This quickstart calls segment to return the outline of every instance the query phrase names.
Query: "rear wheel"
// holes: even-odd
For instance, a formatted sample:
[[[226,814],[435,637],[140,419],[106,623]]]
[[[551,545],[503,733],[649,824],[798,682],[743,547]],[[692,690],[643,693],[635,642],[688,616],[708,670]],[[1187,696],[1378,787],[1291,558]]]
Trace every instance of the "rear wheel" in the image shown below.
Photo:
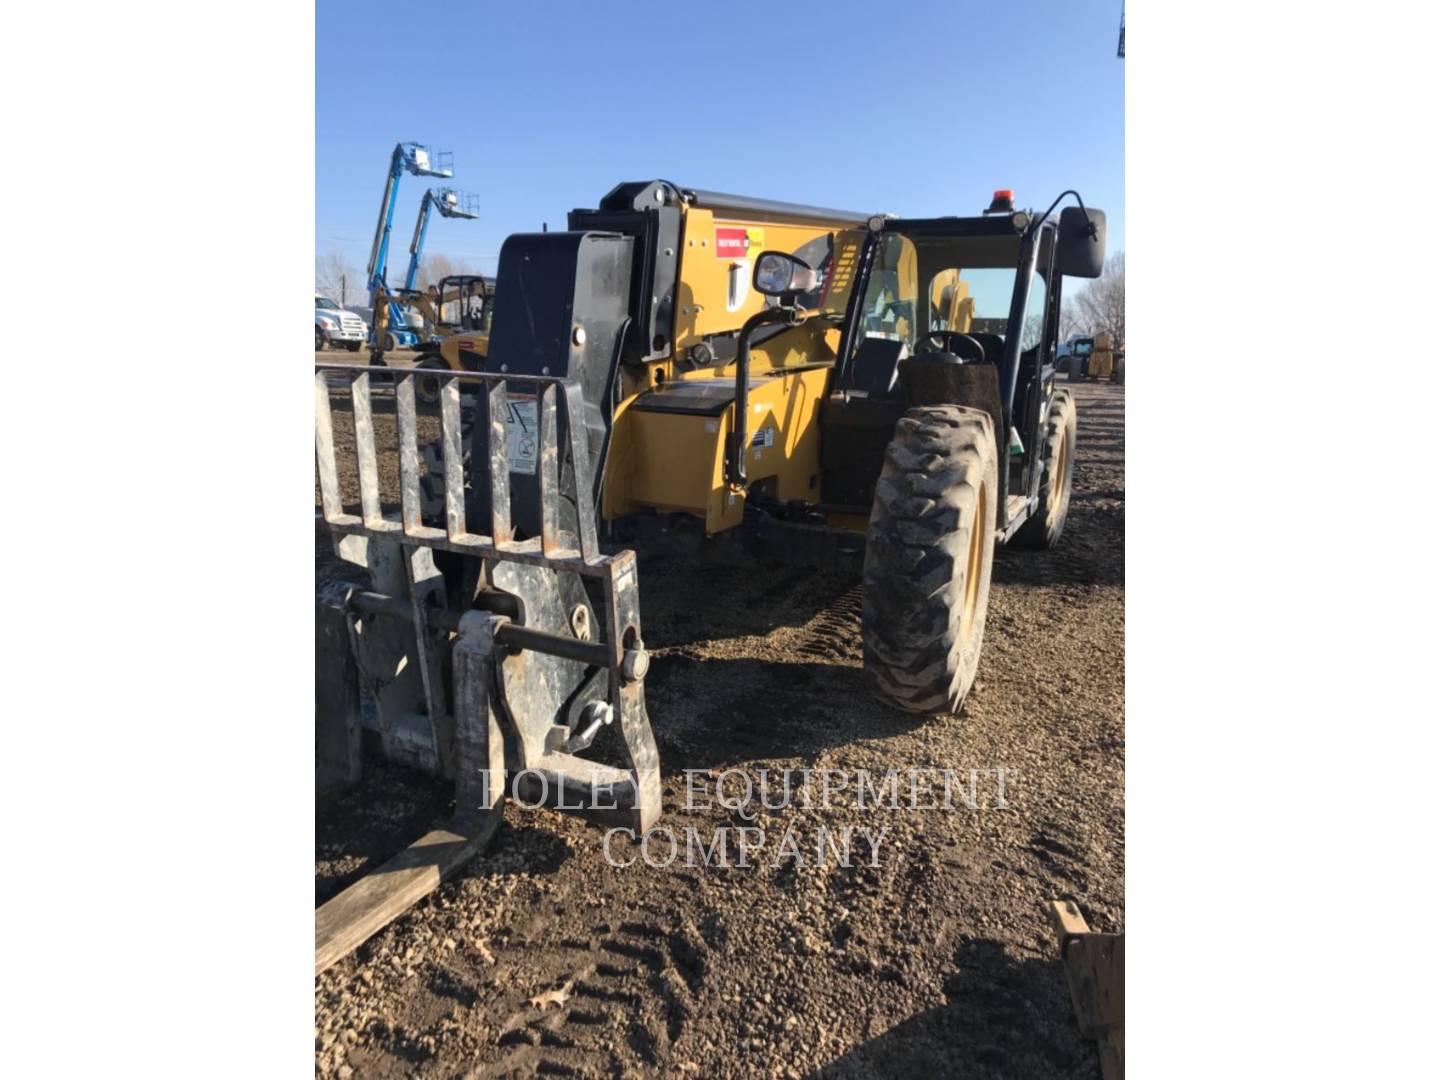
[[[384,340],[384,347],[386,352],[394,351],[398,349],[398,343],[396,337],[391,333],[387,333]]]
[[[1054,547],[1059,541],[1064,529],[1072,490],[1076,437],[1076,409],[1069,390],[1055,390],[1046,419],[1046,436],[1041,452],[1043,472],[1039,493],[1039,507],[1016,532],[1010,541],[1011,545],[1023,548],[1042,549]]]
[[[871,514],[864,566],[861,627],[867,676],[873,691],[884,701],[908,712],[932,715],[958,711],[975,678],[983,636],[993,560],[998,482],[997,452],[991,419],[984,411],[950,405],[914,407],[902,417],[887,448]]]

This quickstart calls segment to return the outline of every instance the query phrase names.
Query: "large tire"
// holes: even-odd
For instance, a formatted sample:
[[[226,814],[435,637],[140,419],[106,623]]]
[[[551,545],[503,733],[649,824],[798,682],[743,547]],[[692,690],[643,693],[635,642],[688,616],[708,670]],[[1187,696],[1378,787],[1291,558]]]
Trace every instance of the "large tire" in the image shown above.
[[[316,351],[321,351],[325,349],[327,342],[326,336],[321,328],[317,325],[315,329]]]
[[[997,450],[991,419],[984,411],[952,405],[913,407],[902,417],[887,448],[871,514],[864,566],[861,625],[865,667],[871,688],[884,701],[908,712],[931,715],[957,712],[974,682],[982,642],[992,569],[998,486]]]
[[[1071,496],[1075,456],[1077,411],[1069,390],[1055,390],[1046,419],[1046,437],[1040,453],[1043,470],[1039,494],[1039,505],[1034,513],[1016,532],[1009,543],[1014,546],[1032,549],[1050,549],[1059,542],[1065,526]]]

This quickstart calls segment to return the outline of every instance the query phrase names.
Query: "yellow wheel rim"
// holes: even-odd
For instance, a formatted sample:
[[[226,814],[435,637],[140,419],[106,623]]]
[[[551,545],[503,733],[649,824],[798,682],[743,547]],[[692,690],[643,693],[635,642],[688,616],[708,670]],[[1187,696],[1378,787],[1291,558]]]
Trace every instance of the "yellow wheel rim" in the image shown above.
[[[965,594],[961,628],[961,641],[968,641],[972,630],[979,598],[981,569],[988,533],[988,494],[986,485],[982,482],[978,492],[975,517],[971,532],[964,590]]]
[[[1068,438],[1062,435],[1055,461],[1055,471],[1052,477],[1047,502],[1047,509],[1053,510],[1060,505],[1066,482],[1068,459]]]

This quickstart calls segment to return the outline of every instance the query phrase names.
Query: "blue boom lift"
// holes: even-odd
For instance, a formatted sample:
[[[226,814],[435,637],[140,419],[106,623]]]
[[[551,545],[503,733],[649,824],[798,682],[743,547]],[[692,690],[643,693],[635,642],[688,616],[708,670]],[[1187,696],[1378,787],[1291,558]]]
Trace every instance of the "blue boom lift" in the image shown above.
[[[447,218],[474,219],[478,217],[478,197],[445,187],[428,190],[422,200],[410,249],[410,259],[405,277],[404,292],[409,293],[413,291],[428,228],[430,213],[433,208]]]
[[[400,179],[406,171],[415,176],[453,177],[453,155],[444,151],[433,151],[415,142],[397,143],[392,153],[367,271],[367,284],[372,298],[373,320],[369,341],[378,363],[385,348],[413,347],[419,343],[419,335],[409,326],[403,304],[389,291],[387,280],[389,243]],[[434,193],[427,193],[417,228],[416,241],[422,246],[429,205]],[[406,287],[410,287],[418,261],[417,245],[412,243],[412,256]]]

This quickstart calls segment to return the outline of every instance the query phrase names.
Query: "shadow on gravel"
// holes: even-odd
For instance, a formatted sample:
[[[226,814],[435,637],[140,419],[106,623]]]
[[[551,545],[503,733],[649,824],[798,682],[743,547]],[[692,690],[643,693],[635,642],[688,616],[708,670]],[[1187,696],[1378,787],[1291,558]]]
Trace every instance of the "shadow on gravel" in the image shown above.
[[[322,904],[450,816],[454,802],[453,783],[386,761],[377,754],[366,753],[360,782],[351,789],[315,800],[315,905]]]
[[[871,697],[860,667],[826,663],[779,663],[756,659],[697,658],[674,654],[654,657],[647,681],[647,704],[666,770],[723,768],[755,760],[798,758],[809,761],[828,749],[862,740],[897,737],[925,725],[930,719],[888,708]]]
[[[779,628],[803,626],[820,613],[842,602],[859,585],[860,575],[816,570],[724,553],[691,560],[673,553],[639,550],[639,578],[645,639],[652,646],[681,646],[747,636],[764,636]],[[858,591],[855,612],[858,618]]]
[[[1105,491],[1073,495],[1064,534],[1056,548],[1046,551],[1034,551],[1008,548],[997,548],[992,574],[993,583],[998,586],[1016,585],[1027,586],[1066,584],[1104,585],[1124,585],[1124,517],[1116,497]],[[1104,499],[1116,499],[1116,507],[1100,505]]]
[[[507,819],[483,853],[464,867],[459,876],[474,878],[514,873],[516,867],[513,860],[508,860],[504,857],[513,853],[522,861],[524,871],[529,874],[546,875],[558,872],[571,856],[570,847],[549,827],[517,825]]]
[[[1099,1076],[1098,1055],[1092,1043],[1082,1038],[1073,1020],[1063,969],[1058,959],[1011,959],[997,940],[977,940],[962,943],[955,952],[952,972],[944,982],[947,1004],[914,1016],[810,1074],[812,1080],[859,1077],[962,1076],[968,1078],[1090,1078]]]

